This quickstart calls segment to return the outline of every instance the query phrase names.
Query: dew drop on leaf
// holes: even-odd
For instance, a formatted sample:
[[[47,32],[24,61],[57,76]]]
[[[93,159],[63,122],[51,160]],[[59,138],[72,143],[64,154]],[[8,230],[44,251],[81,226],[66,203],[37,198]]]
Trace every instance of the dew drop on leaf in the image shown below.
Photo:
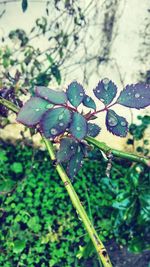
[[[59,123],[59,126],[63,126],[65,124],[63,123]]]
[[[117,118],[112,116],[112,117],[108,119],[108,122],[109,126],[113,126],[112,127],[117,125],[118,121]]]
[[[64,116],[63,114],[60,114],[58,118],[60,120],[62,120]]]
[[[53,105],[51,104],[49,104],[45,107],[48,109],[53,107]]]
[[[135,98],[139,98],[140,96],[140,94],[136,93],[135,96]]]
[[[121,137],[125,137],[127,135],[128,129],[128,124],[125,118],[120,116],[113,111],[114,110],[109,109],[107,112],[106,119],[106,124],[107,130],[111,132],[113,134]]]
[[[54,128],[53,127],[50,131],[50,132],[52,135],[56,135],[57,134],[57,130]]]
[[[122,121],[121,124],[122,126],[126,126],[126,122]]]
[[[78,148],[77,152],[79,153],[81,150],[80,146],[78,146]]]
[[[110,80],[108,78],[104,78],[103,81],[104,84],[108,84]]]

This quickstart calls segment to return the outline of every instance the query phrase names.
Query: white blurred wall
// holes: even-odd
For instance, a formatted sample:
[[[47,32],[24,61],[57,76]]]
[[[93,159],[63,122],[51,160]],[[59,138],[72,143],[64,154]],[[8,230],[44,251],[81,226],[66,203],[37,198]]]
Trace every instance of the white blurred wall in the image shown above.
[[[99,73],[92,73],[89,80],[88,89],[89,93],[92,97],[92,87],[93,89],[101,78],[108,77],[114,81],[119,86],[120,90],[123,86],[119,75],[122,77],[124,84],[136,83],[138,80],[138,74],[141,69],[144,73],[149,67],[149,62],[147,61],[140,63],[137,57],[142,40],[140,34],[143,30],[143,26],[145,23],[145,19],[147,16],[148,8],[150,8],[150,4],[149,0],[145,0],[141,1],[137,0],[120,0],[120,4],[118,12],[120,15],[117,25],[117,33],[111,48],[111,57],[117,62],[117,66],[115,66],[111,63],[106,65],[101,65],[99,69]],[[29,2],[28,10],[24,13],[22,11],[20,2],[16,3],[10,3],[7,5],[6,12],[0,20],[0,36],[7,35],[9,31],[19,27],[25,29],[28,33],[37,18],[43,15],[45,5],[45,1],[41,1],[37,2]],[[114,136],[106,131],[104,128],[99,136],[99,139],[106,142],[113,147],[118,148],[122,148],[126,140]],[[72,72],[70,73],[66,79],[67,83],[76,79],[82,83],[83,81],[83,74],[81,68],[77,68]],[[131,113],[129,109],[118,107],[116,109],[120,115],[125,115],[129,122],[131,122]],[[138,111],[133,110],[133,116],[132,120],[136,121],[137,114],[144,114],[149,112],[148,107],[147,109]],[[39,38],[38,45],[43,49],[47,48],[48,43]],[[97,38],[99,29],[95,27],[93,32],[92,27],[90,34]],[[98,122],[102,127],[104,125],[104,116],[100,115]],[[9,136],[11,130],[7,131],[7,127],[2,132],[7,136]],[[104,2],[105,1],[97,1],[97,5],[100,9]],[[89,0],[81,1],[83,6],[87,5]],[[80,56],[81,50],[74,55],[75,57]],[[0,10],[1,12],[4,6],[0,4]],[[89,62],[89,68],[92,68],[92,62]],[[96,45],[92,47],[96,50]],[[15,136],[12,132],[11,137]],[[119,68],[119,74],[117,73]],[[17,129],[16,125],[14,128]]]

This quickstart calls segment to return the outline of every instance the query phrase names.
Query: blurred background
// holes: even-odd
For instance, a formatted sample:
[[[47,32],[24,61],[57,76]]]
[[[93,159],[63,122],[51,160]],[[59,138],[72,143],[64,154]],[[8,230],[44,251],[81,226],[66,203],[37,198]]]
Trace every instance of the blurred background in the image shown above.
[[[89,95],[93,97],[93,90],[100,80],[107,77],[117,85],[118,93],[128,84],[134,84],[140,82],[150,83],[150,0],[82,0],[0,0],[0,95],[20,107],[33,94],[35,85],[39,85],[61,90],[65,90],[70,82],[76,80],[81,83]],[[98,259],[80,218],[74,209],[66,192],[44,146],[41,144],[40,137],[33,129],[28,129],[15,121],[17,116],[0,104],[0,241],[0,266],[5,267],[102,267],[102,263]],[[150,267],[150,177],[149,166],[106,155],[97,149],[93,149],[85,160],[83,166],[78,174],[72,182],[90,219],[97,231],[100,238],[106,246],[114,267]],[[131,151],[141,156],[149,157],[150,119],[149,108],[141,110],[127,109],[118,105],[115,109],[118,115],[125,116],[129,123],[129,135],[125,138],[116,137],[106,130],[105,123],[105,114],[100,115],[96,122],[101,126],[102,130],[97,138],[114,148]],[[96,108],[101,108],[98,100]]]
[[[0,79],[1,87],[8,87],[15,83],[15,89],[22,100],[26,101],[28,93],[32,92],[35,85],[45,85],[52,88],[65,89],[71,81],[76,80],[81,83],[92,97],[92,91],[96,86],[98,81],[106,77],[115,82],[120,91],[126,85],[143,81],[149,83],[150,77],[149,65],[150,55],[150,28],[149,19],[150,13],[148,0],[140,1],[136,0],[128,1],[124,0],[76,1],[47,1],[43,0],[37,1],[13,1],[11,0],[5,1],[0,0],[0,39],[1,43],[0,56]],[[106,131],[104,121],[104,117],[103,113],[97,122],[103,128],[98,138],[106,142],[113,147],[120,148],[124,147],[126,139],[116,137]],[[20,131],[23,127],[15,124],[15,120],[12,119],[13,127],[4,123],[0,130],[0,134],[5,138],[10,138],[15,139],[20,136]],[[148,108],[143,111],[131,110],[118,106],[118,114],[126,114],[129,123],[135,122],[138,114],[142,115],[148,113]],[[33,138],[38,141],[38,135]],[[99,101],[96,105],[100,106]]]

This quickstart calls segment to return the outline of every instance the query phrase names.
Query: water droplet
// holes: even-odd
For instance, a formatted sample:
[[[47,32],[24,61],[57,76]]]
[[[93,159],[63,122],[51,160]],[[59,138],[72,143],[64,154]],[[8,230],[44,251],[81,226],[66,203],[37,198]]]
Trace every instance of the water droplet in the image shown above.
[[[74,172],[76,172],[76,168],[74,168]]]
[[[100,90],[98,88],[97,93],[100,93]]]
[[[64,126],[64,123],[59,123],[59,126]]]
[[[135,98],[139,98],[140,96],[139,92],[138,94],[137,92],[135,95]]]
[[[70,147],[73,151],[74,147],[73,146]]]
[[[50,104],[46,105],[46,107],[47,109],[52,108],[53,105],[51,104]]]
[[[77,158],[76,163],[79,163],[79,160]]]
[[[121,126],[126,126],[126,122],[124,121],[122,121],[121,124]]]
[[[103,102],[104,102],[104,99],[102,98],[99,99]]]
[[[80,96],[83,96],[83,93],[80,93]]]
[[[88,103],[90,101],[90,97],[87,97],[86,100]]]
[[[41,109],[37,108],[36,111],[39,111]]]
[[[58,118],[60,120],[62,120],[64,116],[63,114],[60,114]]]
[[[78,148],[77,152],[79,153],[81,150],[80,146],[78,146]]]
[[[78,132],[79,130],[80,132],[81,128],[79,126],[76,128]]]
[[[109,126],[116,126],[118,122],[117,118],[113,116],[112,117],[108,119],[108,122]]]
[[[57,134],[57,130],[54,128],[53,127],[50,131],[50,132],[52,135],[56,135]]]
[[[110,80],[108,78],[104,78],[103,81],[104,84],[108,84]]]
[[[85,162],[82,160],[81,163],[82,164]]]

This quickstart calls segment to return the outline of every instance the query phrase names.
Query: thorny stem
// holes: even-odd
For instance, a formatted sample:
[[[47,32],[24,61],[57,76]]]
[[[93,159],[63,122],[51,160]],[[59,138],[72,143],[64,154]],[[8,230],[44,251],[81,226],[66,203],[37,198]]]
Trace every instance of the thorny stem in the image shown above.
[[[145,157],[143,157],[130,153],[122,151],[115,149],[112,148],[107,145],[106,143],[102,142],[99,141],[94,138],[88,136],[87,138],[86,136],[86,141],[90,143],[91,144],[92,144],[97,147],[101,150],[105,152],[107,155],[108,151],[110,154],[110,152],[115,156],[120,158],[127,159],[131,161],[142,163],[148,166],[150,166],[150,159]]]
[[[89,235],[98,254],[102,262],[104,267],[112,267],[109,257],[105,248],[103,244],[99,238],[97,233],[90,221],[76,193],[66,173],[63,168],[59,163],[56,167],[56,169],[64,184],[72,202],[72,203],[83,222],[84,225]],[[44,137],[43,138],[51,159],[53,160],[57,159],[55,157],[55,153],[54,148],[52,143]]]
[[[90,117],[92,117],[92,116],[104,111],[107,111],[108,109],[116,104],[116,102],[108,106],[106,106],[102,109],[98,110],[95,111],[90,114]],[[90,118],[89,117],[89,119],[90,119]]]

